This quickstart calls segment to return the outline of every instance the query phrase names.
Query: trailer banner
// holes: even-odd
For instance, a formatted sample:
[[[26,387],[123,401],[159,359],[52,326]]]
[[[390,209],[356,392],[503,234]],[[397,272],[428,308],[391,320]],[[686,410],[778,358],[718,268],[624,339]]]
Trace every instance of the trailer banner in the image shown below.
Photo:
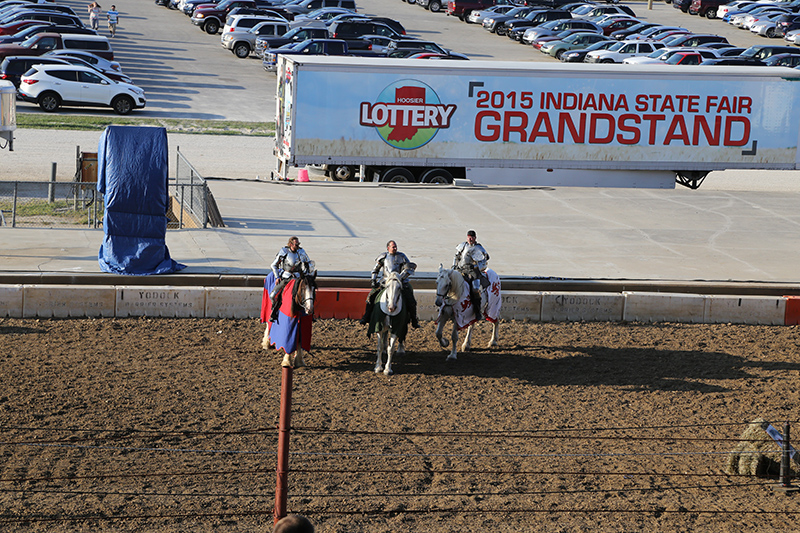
[[[357,69],[345,71],[326,68],[312,68],[302,71],[302,82],[295,87],[293,114],[294,124],[293,153],[299,157],[323,153],[331,160],[354,156],[385,163],[428,164],[434,161],[467,160],[471,166],[526,165],[537,160],[543,167],[553,163],[574,168],[643,168],[676,170],[726,168],[797,168],[798,128],[800,121],[800,83],[790,77],[763,74],[763,68],[739,69],[743,74],[727,75],[717,67],[694,67],[695,71],[667,66],[642,72],[623,69],[592,70],[592,76],[579,76],[580,69],[533,68],[498,70],[442,67],[438,68],[375,69],[360,77]]]

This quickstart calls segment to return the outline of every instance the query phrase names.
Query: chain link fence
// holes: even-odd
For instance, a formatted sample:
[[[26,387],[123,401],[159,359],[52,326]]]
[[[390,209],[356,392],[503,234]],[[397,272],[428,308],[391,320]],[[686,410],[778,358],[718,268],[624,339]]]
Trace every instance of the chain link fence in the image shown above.
[[[92,228],[102,227],[104,211],[104,198],[97,190],[95,181],[83,181],[81,177],[81,158],[79,154],[79,167],[76,173],[76,181],[70,182],[42,181],[0,181],[0,227],[53,227],[82,226]],[[169,207],[167,213],[169,229],[198,228],[207,228],[209,223],[214,227],[224,226],[221,217],[205,180],[178,149],[177,155],[176,178],[169,180]]]

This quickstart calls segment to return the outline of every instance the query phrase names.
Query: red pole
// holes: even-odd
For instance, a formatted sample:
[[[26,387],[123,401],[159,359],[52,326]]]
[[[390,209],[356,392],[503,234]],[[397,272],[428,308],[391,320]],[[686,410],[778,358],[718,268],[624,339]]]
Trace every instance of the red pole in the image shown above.
[[[287,486],[289,466],[289,449],[291,422],[291,408],[293,367],[282,367],[281,394],[277,467],[277,480],[275,496],[274,523],[276,523],[287,515]]]

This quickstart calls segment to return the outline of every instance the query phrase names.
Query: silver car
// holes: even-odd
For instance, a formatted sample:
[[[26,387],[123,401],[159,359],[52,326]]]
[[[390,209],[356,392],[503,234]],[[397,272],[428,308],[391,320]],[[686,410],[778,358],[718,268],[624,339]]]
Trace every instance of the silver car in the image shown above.
[[[284,20],[273,19],[260,22],[254,27],[244,30],[238,30],[223,32],[221,39],[221,46],[232,51],[237,58],[246,59],[256,49],[256,39],[261,36],[274,37],[280,36],[289,31],[289,23]]]

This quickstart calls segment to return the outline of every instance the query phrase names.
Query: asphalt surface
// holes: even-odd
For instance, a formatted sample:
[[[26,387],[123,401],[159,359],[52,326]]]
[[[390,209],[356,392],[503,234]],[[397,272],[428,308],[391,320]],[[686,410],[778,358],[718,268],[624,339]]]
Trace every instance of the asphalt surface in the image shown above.
[[[170,134],[170,154],[179,148],[203,175],[212,178],[209,184],[228,227],[220,229],[169,231],[166,241],[174,258],[187,265],[186,274],[247,276],[264,274],[274,255],[290,235],[297,235],[324,275],[365,275],[390,237],[419,264],[418,277],[433,277],[440,263],[451,263],[455,245],[463,240],[466,229],[474,228],[492,256],[491,267],[508,277],[655,281],[797,283],[800,182],[797,172],[713,172],[699,190],[562,189],[436,188],[329,183],[290,184],[260,181],[274,168],[270,138]],[[166,117],[273,120],[274,74],[265,73],[256,59],[240,60],[219,46],[219,40],[190,25],[187,17],[146,1],[118,0],[122,18],[118,37],[114,42],[123,69],[148,91],[148,107],[140,114]],[[98,274],[97,253],[103,234],[100,230],[8,228],[0,232],[0,273]],[[77,149],[94,152],[100,133],[39,130],[17,130],[14,152],[0,151],[0,179],[47,179],[56,161],[59,181],[73,179]],[[397,0],[365,1],[361,11],[392,16],[393,11],[413,33],[475,56],[513,53],[526,56],[523,60],[547,60],[542,54],[441,14],[434,14]],[[718,29],[723,23],[691,17],[659,2],[651,15]],[[107,114],[101,110],[68,110],[64,113]],[[34,107],[20,103],[19,112],[38,112]],[[742,38],[765,41],[739,32]]]

